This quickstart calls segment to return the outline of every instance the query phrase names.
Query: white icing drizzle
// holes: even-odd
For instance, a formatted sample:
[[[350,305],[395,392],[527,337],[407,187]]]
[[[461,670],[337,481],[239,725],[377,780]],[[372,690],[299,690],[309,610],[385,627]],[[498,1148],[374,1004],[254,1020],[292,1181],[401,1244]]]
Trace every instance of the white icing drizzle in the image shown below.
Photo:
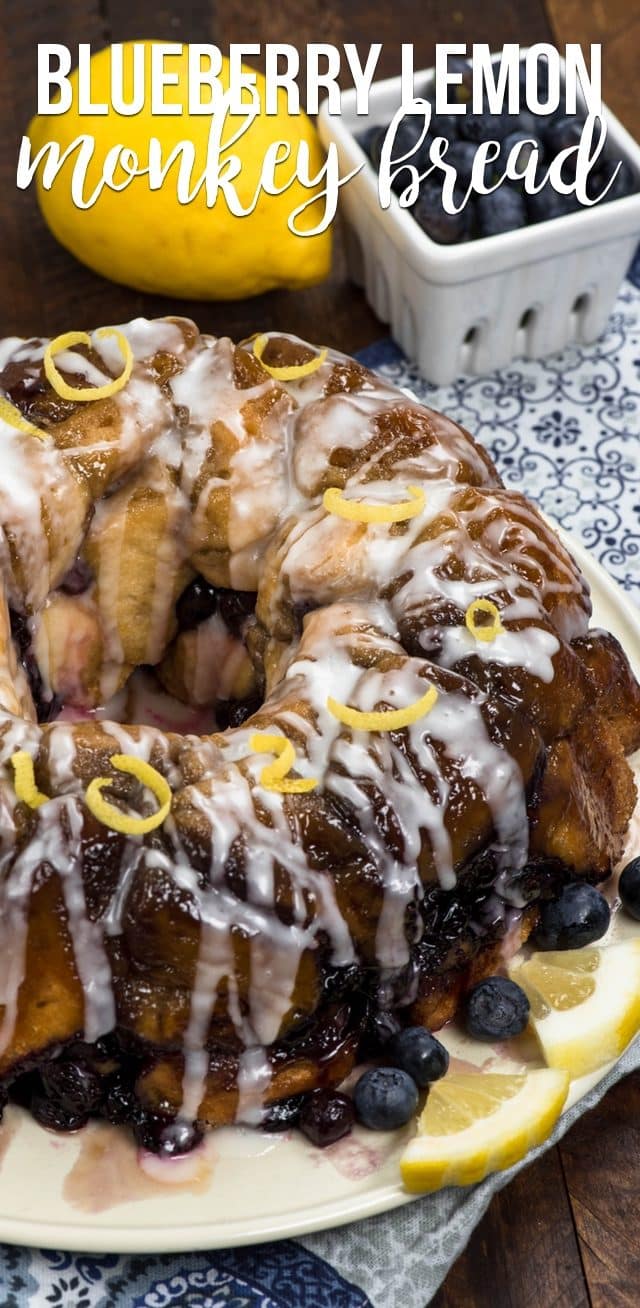
[[[4,1012],[0,1033],[0,1053],[4,1052],[12,1038],[17,1014],[19,993],[24,974],[29,902],[35,873],[47,863],[60,879],[79,980],[84,994],[84,1036],[90,1043],[114,1028],[116,1019],[115,1004],[110,969],[104,946],[102,924],[90,920],[87,912],[82,874],[82,814],[76,799],[64,796],[50,801],[33,837],[14,863],[9,877],[0,889],[0,933],[2,965],[0,984]]]
[[[519,667],[546,684],[550,684],[554,676],[553,658],[560,648],[560,642],[553,633],[538,627],[529,627],[519,630],[502,629],[491,642],[477,641],[465,626],[441,628],[442,646],[437,659],[442,666],[454,667],[470,654],[486,663],[495,663],[505,667]]]
[[[93,1040],[117,1021],[104,938],[120,934],[129,895],[140,869],[163,871],[195,901],[200,924],[199,950],[184,1042],[183,1117],[196,1118],[206,1093],[212,1018],[221,995],[239,1043],[237,1120],[259,1123],[272,1077],[268,1050],[286,1027],[304,958],[322,947],[335,967],[358,959],[359,945],[346,923],[335,876],[312,864],[299,831],[297,801],[259,786],[265,756],[251,753],[248,726],[215,738],[169,737],[157,729],[104,720],[100,703],[121,691],[135,661],[159,663],[173,637],[173,608],[179,589],[199,570],[217,585],[258,591],[258,614],[274,657],[258,727],[290,736],[296,747],[295,774],[316,779],[318,801],[352,812],[347,834],[380,878],[375,960],[383,974],[408,961],[407,910],[422,896],[424,880],[455,886],[454,801],[461,787],[476,787],[486,807],[485,843],[494,846],[500,896],[508,899],[510,875],[527,861],[528,823],[523,773],[504,741],[494,743],[487,726],[489,697],[450,672],[471,653],[490,664],[518,668],[548,685],[561,643],[587,631],[589,604],[579,571],[531,505],[501,487],[488,461],[460,427],[426,411],[333,351],[311,376],[282,384],[267,376],[240,386],[233,342],[200,336],[189,322],[137,320],[122,326],[135,358],[131,381],[86,423],[84,410],[49,425],[45,442],[1,423],[0,568],[10,603],[31,617],[46,685],[63,669],[72,718],[84,702],[99,751],[132,754],[161,768],[180,800],[163,829],[164,849],[128,838],[115,891],[99,923],[89,922],[82,879],[82,795],[88,779],[79,775],[74,721],[39,728],[26,721],[28,692],[6,650],[0,676],[1,845],[3,1049],[11,1042],[24,966],[28,903],[37,869],[46,861],[60,878],[84,1003],[86,1039]],[[231,693],[243,651],[216,616],[198,630],[190,657],[194,704]],[[52,800],[34,815],[28,841],[16,856],[15,800],[7,764],[17,747],[38,756],[44,747]],[[347,497],[385,503],[403,498],[410,483],[424,489],[426,511],[399,526],[348,521],[326,513],[320,497],[327,486],[340,485]],[[430,713],[401,732],[372,733],[345,728],[327,709],[328,695],[361,710],[404,707],[419,699],[432,679],[440,694]],[[117,341],[92,337],[106,373],[74,350],[56,356],[59,369],[92,385],[122,370]],[[487,594],[497,601],[505,629],[490,643],[476,642],[462,622],[469,603]],[[96,576],[85,595],[64,598],[61,620],[53,621],[58,585],[81,550]],[[41,374],[44,341],[0,342],[0,368],[19,363],[34,380]],[[437,666],[407,654],[399,636],[408,622],[424,623],[418,643],[429,653],[433,623],[438,627]],[[189,864],[184,836],[190,823],[208,832],[210,863],[200,878]],[[138,494],[155,496],[156,508],[136,537]],[[237,941],[248,951],[249,977],[245,994],[237,977]],[[235,852],[243,868],[243,893],[231,890],[227,874]],[[459,614],[458,625],[438,625],[436,608],[444,602]],[[130,590],[142,567],[148,588],[132,607]],[[315,606],[299,636],[295,606]],[[144,658],[130,655],[144,631]],[[73,643],[74,612],[84,635]]]

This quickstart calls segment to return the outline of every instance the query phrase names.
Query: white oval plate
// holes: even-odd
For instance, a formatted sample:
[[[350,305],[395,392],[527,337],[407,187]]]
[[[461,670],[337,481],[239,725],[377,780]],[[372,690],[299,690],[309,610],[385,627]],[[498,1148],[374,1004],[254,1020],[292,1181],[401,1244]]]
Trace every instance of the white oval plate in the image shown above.
[[[21,1109],[9,1108],[0,1132],[0,1240],[23,1244],[82,1251],[135,1252],[166,1252],[230,1246],[298,1235],[368,1217],[412,1201],[399,1182],[398,1160],[411,1128],[384,1136],[357,1128],[351,1136],[320,1152],[295,1133],[271,1137],[249,1129],[235,1128],[212,1133],[200,1150],[185,1160],[160,1164],[146,1157],[141,1161],[125,1133],[97,1122],[74,1136],[57,1136],[41,1129]],[[640,613],[587,552],[571,539],[566,540],[592,588],[595,625],[602,625],[617,635],[640,675]],[[505,1069],[535,1058],[535,1050],[503,1046],[495,1049],[479,1044],[448,1028],[443,1037],[454,1059]],[[569,1103],[574,1102],[609,1071],[605,1067],[597,1074],[572,1084]],[[622,915],[615,919],[610,932],[618,939],[640,929]],[[640,851],[640,814],[637,810],[627,853]]]

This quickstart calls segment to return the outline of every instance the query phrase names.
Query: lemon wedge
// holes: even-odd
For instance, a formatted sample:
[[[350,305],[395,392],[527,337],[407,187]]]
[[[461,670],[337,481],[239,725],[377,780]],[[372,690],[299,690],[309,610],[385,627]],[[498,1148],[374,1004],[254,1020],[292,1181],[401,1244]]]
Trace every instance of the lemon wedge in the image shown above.
[[[530,1023],[549,1067],[567,1069],[573,1079],[598,1069],[621,1054],[640,1029],[640,938],[622,943],[601,948],[589,947],[575,950],[539,952],[509,969],[510,976],[525,990],[531,1004]]]
[[[540,1144],[548,1137],[560,1115],[567,1095],[569,1077],[566,1071],[547,1068],[518,1073],[451,1073],[431,1086],[425,1107],[418,1121],[418,1131],[405,1150],[400,1161],[401,1175],[406,1188],[413,1193],[430,1192],[449,1185],[463,1186],[478,1182],[491,1172],[504,1170],[522,1159],[530,1149]]]

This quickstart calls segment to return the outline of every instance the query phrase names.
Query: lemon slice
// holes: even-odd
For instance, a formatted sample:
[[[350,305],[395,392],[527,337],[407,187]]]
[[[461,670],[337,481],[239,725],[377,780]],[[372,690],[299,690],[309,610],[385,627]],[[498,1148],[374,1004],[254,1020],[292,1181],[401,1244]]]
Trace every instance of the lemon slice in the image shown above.
[[[549,1067],[567,1069],[573,1079],[598,1069],[621,1054],[640,1029],[640,939],[600,948],[589,947],[576,950],[540,952],[518,965],[512,965],[508,973],[526,992],[531,1005],[530,1022]]]
[[[425,1107],[418,1121],[418,1132],[406,1148],[400,1160],[401,1175],[406,1188],[413,1193],[431,1192],[447,1185],[468,1185],[478,1182],[491,1172],[504,1170],[523,1158],[530,1149],[540,1144],[548,1137],[560,1115],[567,1095],[569,1076],[565,1071],[548,1068],[519,1073],[451,1073],[431,1086]]]

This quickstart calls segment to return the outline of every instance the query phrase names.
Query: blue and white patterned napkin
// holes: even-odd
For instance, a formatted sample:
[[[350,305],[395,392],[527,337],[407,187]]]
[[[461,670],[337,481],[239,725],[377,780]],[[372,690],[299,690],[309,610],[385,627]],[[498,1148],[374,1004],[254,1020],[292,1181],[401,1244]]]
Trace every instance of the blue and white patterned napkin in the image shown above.
[[[164,1256],[77,1255],[0,1246],[0,1301],[3,1308],[214,1308],[397,1308],[425,1308],[496,1192],[526,1163],[467,1190],[450,1189],[383,1216],[298,1240],[231,1250]],[[491,451],[507,483],[522,490],[594,552],[595,557],[640,605],[640,256],[619,295],[605,335],[595,345],[570,349],[545,361],[521,361],[484,378],[464,377],[444,389],[428,385],[390,340],[379,343],[361,354],[363,361],[461,422]],[[564,1116],[547,1148],[617,1080],[640,1065],[640,1042],[636,1042],[602,1083]]]

